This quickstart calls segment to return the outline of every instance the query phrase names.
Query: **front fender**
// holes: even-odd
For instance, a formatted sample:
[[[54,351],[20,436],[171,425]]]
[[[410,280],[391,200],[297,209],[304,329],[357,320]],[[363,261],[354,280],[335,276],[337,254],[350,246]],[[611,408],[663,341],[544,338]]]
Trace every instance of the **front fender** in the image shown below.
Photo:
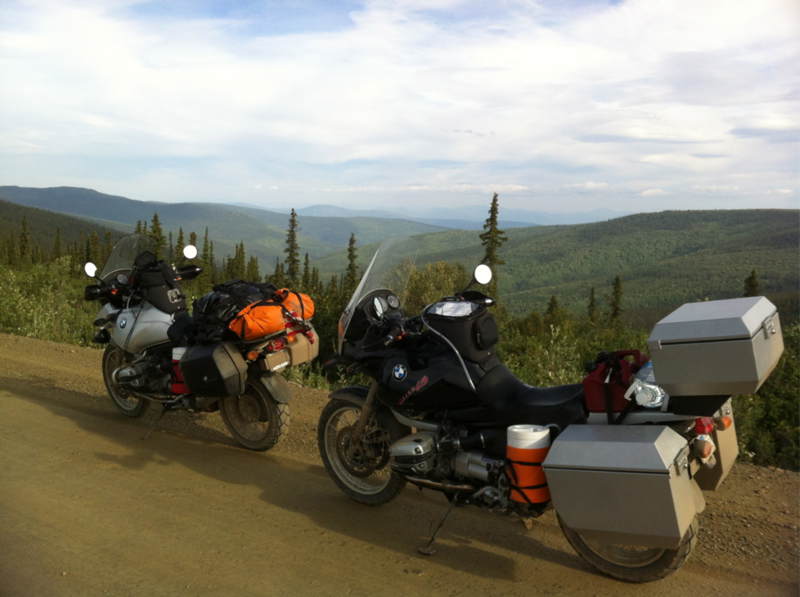
[[[348,386],[334,391],[328,396],[329,400],[338,399],[353,403],[360,406],[363,406],[366,400],[369,390],[369,388],[365,386]]]
[[[291,389],[288,382],[280,374],[264,374],[259,377],[261,382],[269,393],[275,400],[276,402],[284,404],[288,403],[292,397]]]

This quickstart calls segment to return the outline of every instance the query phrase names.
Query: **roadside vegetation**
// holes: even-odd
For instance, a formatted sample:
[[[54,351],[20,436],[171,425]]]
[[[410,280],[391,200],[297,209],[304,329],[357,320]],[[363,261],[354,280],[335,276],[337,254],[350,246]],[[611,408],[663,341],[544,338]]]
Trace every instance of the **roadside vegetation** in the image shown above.
[[[603,288],[592,286],[582,299],[552,295],[543,311],[533,309],[521,316],[512,314],[502,295],[509,282],[497,276],[500,248],[508,239],[497,227],[498,200],[495,194],[481,238],[485,251],[483,260],[494,269],[500,297],[494,312],[500,330],[499,357],[519,378],[532,385],[543,386],[581,382],[585,363],[594,359],[598,352],[631,349],[646,351],[646,340],[652,323],[648,317],[630,317],[625,308],[625,287],[619,275],[609,277]],[[84,286],[90,282],[82,273],[82,263],[90,260],[102,266],[115,243],[124,233],[100,227],[88,233],[74,223],[91,226],[87,221],[54,219],[50,228],[37,219],[33,233],[24,214],[14,228],[8,220],[0,228],[0,332],[92,347],[92,323],[98,304],[82,301]],[[350,235],[345,262],[340,273],[323,277],[300,247],[298,218],[291,212],[282,259],[266,265],[247,253],[241,241],[232,254],[216,256],[206,228],[201,240],[194,231],[163,231],[157,212],[150,222],[136,222],[136,231],[154,237],[160,257],[173,264],[179,260],[184,244],[196,244],[200,252],[195,262],[205,268],[201,277],[184,285],[188,303],[208,292],[214,284],[233,278],[272,282],[310,295],[315,303],[314,325],[320,336],[320,360],[286,371],[288,380],[319,389],[329,389],[353,382],[339,367],[321,368],[334,351],[338,318],[360,279],[359,250],[354,233]],[[756,395],[733,397],[741,458],[761,465],[800,470],[800,330],[797,320],[797,292],[783,293],[777,302],[784,325],[785,352],[774,372]],[[410,276],[405,313],[418,313],[424,305],[463,289],[472,274],[461,263],[442,260],[419,265]],[[742,296],[759,295],[761,290],[756,269],[747,266],[741,279]],[[469,261],[470,269],[481,259]]]

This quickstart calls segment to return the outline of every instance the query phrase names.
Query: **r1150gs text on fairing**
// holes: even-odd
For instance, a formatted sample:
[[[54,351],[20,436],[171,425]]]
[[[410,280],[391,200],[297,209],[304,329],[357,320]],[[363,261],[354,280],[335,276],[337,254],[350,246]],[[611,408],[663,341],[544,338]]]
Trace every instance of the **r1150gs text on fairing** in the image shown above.
[[[102,304],[93,324],[98,328],[94,341],[107,344],[102,360],[103,379],[112,401],[122,414],[131,417],[140,417],[152,402],[159,404],[162,410],[154,425],[169,410],[219,411],[230,433],[244,447],[255,450],[269,450],[288,432],[290,387],[278,371],[314,358],[318,350],[313,327],[282,309],[290,321],[269,335],[245,341],[228,329],[228,323],[237,313],[237,303],[230,298],[237,292],[249,302],[268,301],[273,286],[235,281],[228,282],[195,302],[194,317],[189,314],[180,282],[196,278],[203,271],[196,265],[180,265],[175,268],[157,259],[153,252],[154,241],[145,235],[135,234],[122,238],[115,246],[99,276],[95,264],[87,263],[84,271],[99,282],[86,287],[84,298]],[[184,250],[184,260],[196,257],[197,249],[188,245]],[[206,324],[201,334],[194,333],[201,322]]]
[[[351,386],[333,392],[318,422],[318,441],[321,457],[333,481],[354,501],[377,506],[396,498],[407,483],[445,493],[451,505],[422,553],[430,555],[436,534],[454,505],[474,505],[494,512],[530,518],[554,508],[564,534],[578,554],[603,573],[632,583],[662,579],[681,567],[697,542],[698,514],[706,507],[702,490],[716,490],[728,474],[738,452],[730,394],[754,392],[771,372],[784,348],[776,308],[763,297],[686,304],[656,325],[648,342],[652,363],[638,350],[598,355],[582,384],[543,388],[528,386],[514,376],[494,355],[499,332],[488,309],[494,300],[469,288],[425,307],[420,315],[404,318],[400,298],[416,251],[410,239],[389,239],[380,246],[340,319],[337,362],[372,378],[371,386]],[[478,265],[472,282],[490,282],[491,269]]]

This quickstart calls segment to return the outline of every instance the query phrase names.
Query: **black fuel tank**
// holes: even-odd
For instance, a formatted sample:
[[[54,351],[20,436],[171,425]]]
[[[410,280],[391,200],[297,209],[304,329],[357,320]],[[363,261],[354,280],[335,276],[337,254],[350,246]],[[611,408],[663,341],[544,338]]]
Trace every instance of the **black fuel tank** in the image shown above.
[[[390,358],[385,361],[381,375],[381,384],[387,391],[380,393],[378,397],[384,404],[398,411],[415,411],[419,412],[475,405],[479,404],[479,399],[470,386],[460,362],[455,354],[449,349],[439,345],[429,344],[420,349],[403,351],[398,351]],[[467,361],[467,367],[476,386],[484,373],[479,367]]]

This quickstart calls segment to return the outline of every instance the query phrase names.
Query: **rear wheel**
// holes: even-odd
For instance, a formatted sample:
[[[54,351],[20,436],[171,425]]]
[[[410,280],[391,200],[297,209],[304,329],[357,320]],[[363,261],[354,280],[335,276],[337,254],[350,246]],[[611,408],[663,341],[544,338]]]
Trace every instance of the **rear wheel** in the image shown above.
[[[354,444],[350,441],[355,427],[362,414],[360,405],[346,401],[333,399],[323,408],[318,425],[318,446],[322,460],[331,478],[348,497],[362,504],[377,506],[387,503],[399,495],[406,483],[404,479],[389,469],[389,447],[396,437],[392,437],[390,431],[377,424],[374,413],[360,437]]]
[[[134,418],[142,416],[149,407],[150,401],[135,396],[128,390],[116,383],[114,376],[115,371],[126,364],[126,356],[123,350],[109,343],[106,348],[102,358],[102,372],[105,385],[112,402],[123,415]]]
[[[244,393],[238,396],[230,396],[219,400],[219,410],[225,424],[232,436],[244,447],[252,450],[263,451],[271,449],[288,433],[290,414],[288,403],[278,403],[264,385],[257,377],[248,376]]]
[[[696,542],[699,521],[695,517],[677,549],[650,548],[629,545],[600,543],[583,537],[577,532],[569,528],[559,516],[558,518],[562,531],[571,545],[580,556],[597,569],[610,576],[627,582],[640,583],[662,579],[672,574],[686,562]]]

